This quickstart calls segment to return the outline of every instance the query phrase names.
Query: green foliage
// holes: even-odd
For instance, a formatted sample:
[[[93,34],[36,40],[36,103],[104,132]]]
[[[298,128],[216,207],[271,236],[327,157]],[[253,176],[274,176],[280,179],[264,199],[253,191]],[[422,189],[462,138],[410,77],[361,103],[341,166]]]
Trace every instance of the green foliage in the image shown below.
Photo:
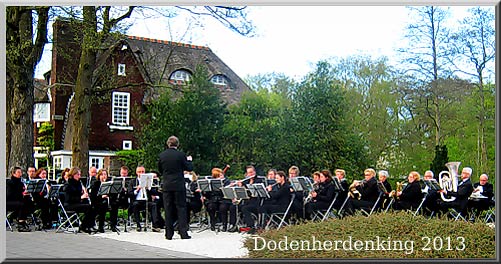
[[[45,148],[49,150],[54,150],[55,145],[54,140],[54,128],[51,123],[47,122],[43,122],[40,126],[38,130],[38,134],[37,141],[38,145]]]
[[[195,72],[190,83],[182,87],[182,92],[179,94],[164,92],[161,97],[150,105],[147,114],[149,121],[140,137],[141,147],[145,153],[145,164],[151,168],[157,168],[157,155],[164,150],[167,138],[172,135],[176,135],[180,140],[180,149],[188,155],[193,155],[195,171],[203,174],[208,172],[213,166],[222,166],[218,159],[218,155],[222,144],[221,133],[223,122],[223,117],[226,107],[221,99],[219,90],[211,83],[206,69],[199,67]]]
[[[432,170],[437,177],[440,172],[445,170],[446,171],[448,170],[445,164],[449,161],[448,154],[447,146],[445,145],[441,145],[443,146],[435,146],[435,156],[432,163],[430,165],[430,170]]]
[[[249,251],[248,258],[275,258],[306,259],[310,258],[321,259],[369,258],[380,259],[436,258],[443,259],[464,258],[468,259],[475,258],[491,259],[496,257],[495,229],[481,223],[470,223],[462,221],[453,221],[442,218],[428,219],[420,215],[415,216],[407,212],[376,213],[370,217],[360,216],[349,217],[342,219],[333,219],[322,222],[310,222],[305,224],[288,226],[279,230],[271,230],[259,234],[260,240],[249,236],[244,244]],[[278,243],[285,240],[286,235],[289,245],[289,250],[270,250],[266,247],[262,250],[255,250],[263,248],[263,240],[272,245],[271,241]],[[319,246],[313,251],[313,236],[318,241],[333,241],[331,250],[318,250]],[[310,242],[310,250],[290,250],[291,240],[297,240],[301,245],[302,240]],[[365,251],[365,242],[359,251],[355,249],[355,244],[358,240],[362,241],[374,241],[374,251],[371,245]],[[402,246],[393,242],[384,244],[384,248],[377,248],[377,237],[382,241],[402,241]],[[352,244],[352,251],[347,245],[343,251],[342,242],[337,244],[339,249],[335,251],[336,241],[350,241],[351,238]],[[390,247],[395,250],[384,250]],[[305,242],[303,248],[307,248]]]
[[[145,154],[144,150],[140,149],[136,150],[121,150],[116,152],[116,154],[120,162],[124,165],[133,170],[140,165],[143,165],[145,160]],[[155,167],[148,167],[151,169],[158,169]]]

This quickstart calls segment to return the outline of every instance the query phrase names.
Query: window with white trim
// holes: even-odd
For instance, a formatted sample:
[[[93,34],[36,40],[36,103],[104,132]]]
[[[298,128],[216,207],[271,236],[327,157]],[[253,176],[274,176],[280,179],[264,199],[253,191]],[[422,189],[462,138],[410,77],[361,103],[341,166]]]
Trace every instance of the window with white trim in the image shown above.
[[[219,75],[215,75],[211,78],[211,82],[217,85],[228,85],[228,81],[226,77],[224,75],[218,74]]]
[[[132,141],[130,140],[123,140],[123,150],[132,150]]]
[[[177,70],[171,74],[170,80],[179,81],[187,82],[190,80],[191,76],[191,75],[188,71],[184,70]]]
[[[50,122],[50,103],[36,103],[34,108],[34,112],[33,121],[36,122]]]
[[[57,169],[62,169],[62,157],[54,157],[53,160],[54,168]]]
[[[104,158],[102,157],[90,157],[89,159],[89,163],[91,167],[97,167],[95,168],[99,169],[103,168],[104,160]]]
[[[130,93],[120,92],[113,92],[112,95],[112,123],[116,125],[129,125],[130,103]]]
[[[125,66],[127,65],[123,64],[118,64],[118,73],[116,73],[120,76],[126,76],[125,69],[126,67]]]

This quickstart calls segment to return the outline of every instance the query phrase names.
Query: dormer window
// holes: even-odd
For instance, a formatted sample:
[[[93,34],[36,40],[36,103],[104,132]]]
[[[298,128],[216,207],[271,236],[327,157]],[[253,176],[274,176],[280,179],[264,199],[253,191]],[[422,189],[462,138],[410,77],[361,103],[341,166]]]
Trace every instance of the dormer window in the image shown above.
[[[211,78],[211,82],[217,85],[228,85],[228,79],[223,75],[217,74],[219,75],[215,75]]]
[[[191,73],[185,70],[175,70],[171,75],[170,80],[175,82],[176,83],[182,83],[190,81]]]
[[[125,69],[125,64],[118,64],[118,73],[116,73],[120,76],[126,76]]]

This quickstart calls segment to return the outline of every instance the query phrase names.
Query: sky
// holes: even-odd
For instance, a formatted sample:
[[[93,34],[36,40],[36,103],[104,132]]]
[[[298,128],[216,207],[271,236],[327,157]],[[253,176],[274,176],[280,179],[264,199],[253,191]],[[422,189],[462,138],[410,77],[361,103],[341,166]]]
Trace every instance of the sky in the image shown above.
[[[298,79],[310,72],[319,60],[335,57],[365,54],[373,57],[388,56],[390,63],[397,63],[396,51],[404,42],[405,28],[410,21],[408,8],[401,6],[250,6],[248,17],[252,20],[256,30],[256,37],[242,36],[228,29],[212,19],[193,21],[181,15],[173,19],[163,21],[157,18],[152,20],[136,19],[134,25],[128,30],[128,35],[195,44],[208,47],[242,78],[252,75],[274,72],[283,73],[290,77]],[[36,78],[41,78],[50,68],[50,53],[51,45],[47,45],[43,58],[36,71]],[[464,16],[468,7],[462,6],[451,7],[454,21]],[[205,26],[196,26],[197,22]]]

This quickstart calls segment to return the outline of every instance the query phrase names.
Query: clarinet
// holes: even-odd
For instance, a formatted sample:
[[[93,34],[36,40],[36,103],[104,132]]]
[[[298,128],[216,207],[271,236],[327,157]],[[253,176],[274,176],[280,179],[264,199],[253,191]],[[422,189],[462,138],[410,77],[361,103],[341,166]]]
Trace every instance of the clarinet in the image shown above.
[[[80,182],[81,186],[82,186],[82,190],[83,194],[86,194],[84,195],[88,197],[83,199],[82,200],[86,199],[87,200],[89,205],[91,205],[91,200],[87,191],[82,182]]]

